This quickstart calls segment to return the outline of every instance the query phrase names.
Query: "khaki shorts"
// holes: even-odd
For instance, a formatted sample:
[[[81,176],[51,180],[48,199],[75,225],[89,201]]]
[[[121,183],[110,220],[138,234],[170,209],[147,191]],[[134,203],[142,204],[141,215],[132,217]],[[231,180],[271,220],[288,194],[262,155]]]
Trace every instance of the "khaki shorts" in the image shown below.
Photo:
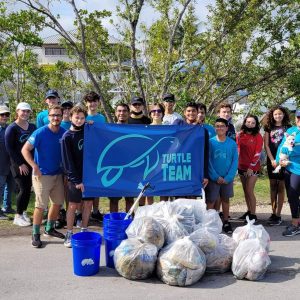
[[[36,176],[32,176],[32,182],[34,190],[36,196],[35,207],[40,208],[46,209],[50,200],[52,204],[62,205],[64,202],[64,191],[63,178],[61,174],[57,175],[43,175],[40,177]]]

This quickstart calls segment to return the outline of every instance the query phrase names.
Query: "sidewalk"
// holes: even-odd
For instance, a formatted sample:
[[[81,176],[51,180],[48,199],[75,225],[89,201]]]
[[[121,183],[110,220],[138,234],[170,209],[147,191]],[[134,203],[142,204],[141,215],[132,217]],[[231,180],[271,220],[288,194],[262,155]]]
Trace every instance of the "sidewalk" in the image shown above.
[[[280,227],[265,227],[271,237],[270,257],[272,262],[264,280],[257,282],[252,282],[244,280],[236,280],[230,272],[218,275],[209,275],[205,274],[201,281],[190,287],[183,288],[167,286],[154,277],[144,281],[130,281],[119,276],[116,271],[105,267],[105,251],[103,245],[101,249],[101,264],[100,271],[97,275],[90,277],[80,277],[73,275],[72,262],[72,250],[64,247],[62,240],[42,238],[46,245],[41,249],[35,249],[31,247],[30,234],[8,237],[0,237],[0,282],[2,299],[77,299],[81,298],[90,299],[202,299],[292,299],[300,298],[300,235],[290,238],[285,238],[281,234],[289,219],[289,215],[283,215],[285,222]],[[259,218],[265,217],[266,220],[269,213],[257,211]],[[235,221],[232,226],[242,225],[242,222]],[[239,215],[242,211],[237,211],[234,215]],[[93,229],[99,231],[98,227]]]

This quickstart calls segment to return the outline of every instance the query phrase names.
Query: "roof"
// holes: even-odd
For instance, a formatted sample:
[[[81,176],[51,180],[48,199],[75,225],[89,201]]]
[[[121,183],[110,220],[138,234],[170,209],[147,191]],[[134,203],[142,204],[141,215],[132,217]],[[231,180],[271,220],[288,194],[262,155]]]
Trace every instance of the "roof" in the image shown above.
[[[56,44],[60,44],[60,40],[62,39],[61,35],[57,34],[53,35],[43,38],[43,44],[52,44],[50,45]],[[109,35],[108,38],[108,42],[111,44],[117,44],[121,42],[121,41],[114,37],[115,36]],[[76,35],[76,30],[74,29],[75,30],[68,31],[68,33],[71,37],[72,39],[76,40],[75,33]]]

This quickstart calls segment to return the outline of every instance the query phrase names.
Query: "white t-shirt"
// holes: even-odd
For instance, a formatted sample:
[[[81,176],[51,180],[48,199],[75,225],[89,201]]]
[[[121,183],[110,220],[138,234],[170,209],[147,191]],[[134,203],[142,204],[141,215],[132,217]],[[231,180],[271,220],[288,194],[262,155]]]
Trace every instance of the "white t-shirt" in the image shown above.
[[[162,123],[164,125],[171,125],[173,124],[175,120],[180,119],[182,120],[183,119],[181,115],[175,112],[172,114],[168,114],[164,115]]]

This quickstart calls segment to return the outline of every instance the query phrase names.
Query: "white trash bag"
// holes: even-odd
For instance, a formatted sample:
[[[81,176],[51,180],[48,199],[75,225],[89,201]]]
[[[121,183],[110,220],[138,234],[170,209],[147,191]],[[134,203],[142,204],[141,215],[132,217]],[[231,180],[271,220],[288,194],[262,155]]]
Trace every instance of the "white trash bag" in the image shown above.
[[[198,226],[198,229],[193,232],[190,236],[190,239],[206,254],[213,252],[216,248],[219,242],[218,240],[218,236],[211,232],[207,230],[207,228],[203,226]]]
[[[207,210],[203,217],[202,223],[195,225],[195,230],[196,230],[202,227],[206,227],[208,231],[216,235],[217,236],[222,232],[222,228],[223,224],[219,216],[219,214],[216,210],[212,209],[208,209],[210,210]]]
[[[241,241],[238,246],[234,253],[233,258],[232,267],[232,271],[234,275],[237,279],[241,279],[245,278],[252,281],[259,280],[263,278],[271,262],[267,251],[258,238],[250,239]]]
[[[239,245],[240,241],[242,241],[248,239],[253,239],[258,238],[265,249],[269,252],[270,242],[270,237],[268,233],[262,225],[254,225],[255,220],[249,220],[249,216],[246,217],[247,223],[245,226],[237,227],[233,232],[232,237]]]
[[[135,280],[145,279],[150,277],[154,271],[157,259],[158,250],[156,246],[152,244],[143,241],[136,238],[131,238],[123,241],[121,243],[115,250],[114,255],[114,261],[115,267],[118,273],[122,276],[128,279]]]
[[[126,230],[126,235],[127,233],[128,238],[134,238],[136,237],[141,239],[146,242],[150,243],[154,245],[158,248],[158,250],[162,248],[164,244],[165,239],[164,238],[164,230],[161,224],[158,222],[152,217],[148,216],[143,216],[145,217],[135,218],[134,219]]]
[[[195,283],[201,279],[205,271],[206,265],[206,259],[204,253],[187,237],[185,237],[179,240],[178,240],[172,244],[167,246],[160,251],[159,256],[157,262],[157,272],[158,278],[167,284],[177,286],[187,286],[191,285]]]
[[[237,246],[237,243],[230,237],[224,234],[220,234],[217,246],[214,251],[211,252],[206,254],[206,259],[207,263],[206,272],[209,273],[224,273],[230,270],[234,252]]]

